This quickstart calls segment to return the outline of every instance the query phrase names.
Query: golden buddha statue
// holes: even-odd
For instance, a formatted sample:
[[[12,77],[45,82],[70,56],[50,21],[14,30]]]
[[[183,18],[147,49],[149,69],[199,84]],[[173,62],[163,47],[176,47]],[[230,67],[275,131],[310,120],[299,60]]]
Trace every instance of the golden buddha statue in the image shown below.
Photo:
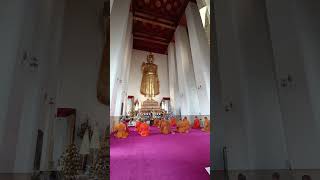
[[[149,99],[153,99],[152,98],[160,93],[159,88],[159,80],[157,72],[157,65],[153,63],[153,55],[151,52],[147,57],[147,63],[143,62],[141,69],[142,71],[142,79],[141,83],[140,92]]]

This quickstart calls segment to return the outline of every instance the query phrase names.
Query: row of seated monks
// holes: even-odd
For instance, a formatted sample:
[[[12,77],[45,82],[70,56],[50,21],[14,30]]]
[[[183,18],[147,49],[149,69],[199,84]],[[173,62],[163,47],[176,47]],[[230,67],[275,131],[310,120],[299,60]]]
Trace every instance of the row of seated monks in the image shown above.
[[[188,133],[190,129],[190,124],[189,120],[185,116],[182,121],[181,119],[177,121],[174,117],[169,120],[170,121],[166,120],[162,119],[163,120],[155,119],[154,122],[154,126],[158,127],[160,129],[160,133],[165,134],[170,134],[170,133],[174,134],[175,132],[182,133]],[[127,125],[128,124],[123,121],[122,121],[114,127],[114,132],[115,137],[120,138],[127,138],[129,134],[129,130]],[[136,123],[135,130],[142,136],[147,136],[150,134],[149,129],[149,125],[144,121],[137,121]],[[210,123],[207,117],[205,117],[204,120],[204,126],[201,130],[205,132],[210,132]],[[192,128],[195,129],[200,129],[200,120],[199,120],[196,115]],[[176,131],[172,130],[172,128],[176,128]]]

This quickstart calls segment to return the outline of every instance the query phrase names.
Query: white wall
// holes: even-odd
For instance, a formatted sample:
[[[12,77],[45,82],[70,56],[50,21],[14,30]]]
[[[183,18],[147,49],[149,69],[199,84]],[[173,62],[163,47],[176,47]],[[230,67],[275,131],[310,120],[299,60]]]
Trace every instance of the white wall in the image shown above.
[[[145,100],[147,99],[140,93],[140,88],[142,76],[141,67],[142,63],[147,61],[146,60],[147,56],[149,52],[138,50],[133,49],[132,52],[132,59],[130,71],[129,83],[128,90],[128,94],[129,96],[133,96],[141,102]],[[160,83],[160,94],[155,97],[154,99],[160,103],[163,97],[170,97],[169,90],[168,66],[168,59],[167,55],[153,53],[154,55],[154,62],[158,67],[158,75]]]
[[[168,58],[169,82],[170,100],[171,105],[171,109],[174,114],[174,115],[178,115],[180,108],[181,104],[179,102],[179,91],[178,86],[176,61],[175,52],[175,47],[174,43],[171,42],[168,46]]]
[[[271,35],[274,51],[275,60],[278,79],[285,78],[290,74],[294,82],[285,88],[280,88],[280,95],[281,107],[283,114],[283,119],[288,149],[288,153],[292,168],[297,169],[309,169],[318,168],[320,164],[317,158],[320,148],[319,137],[320,139],[319,112],[319,70],[319,36],[318,32],[319,26],[318,20],[320,16],[318,10],[319,6],[319,2],[315,1],[274,1],[266,0]]]
[[[75,108],[77,111],[78,123],[84,120],[87,113],[92,120],[96,120],[99,124],[100,129],[102,133],[109,122],[108,119],[108,107],[100,103],[97,99],[97,89],[96,91],[100,63],[102,59],[103,41],[103,31],[100,20],[101,11],[103,6],[103,0],[88,1],[84,0],[66,0],[65,18],[64,21],[62,53],[59,76],[60,81],[57,100],[57,107],[62,107]]]
[[[119,69],[116,71],[117,79],[116,84],[114,87],[113,91],[115,95],[113,96],[112,97],[112,102],[110,108],[110,115],[113,116],[120,116],[122,112],[121,113],[121,109],[122,103],[123,103],[126,96],[127,88],[128,77],[126,73],[129,71],[130,67],[133,41],[132,40],[132,24],[133,22],[132,17],[132,13],[129,13],[128,21],[125,34],[123,51],[119,57],[117,61]],[[114,67],[110,66],[110,68],[114,69]],[[111,44],[112,48],[115,45]],[[114,18],[116,17],[111,17]]]
[[[197,91],[195,76],[194,68],[191,55],[190,43],[186,27],[182,26],[178,26],[174,34],[175,38],[175,47],[177,67],[177,71],[179,91],[181,103],[181,115],[188,115],[186,116],[195,115],[199,115],[200,113],[199,101]]]
[[[228,147],[228,167],[233,170],[282,169],[315,169],[319,168],[318,153],[320,151],[319,134],[319,90],[319,39],[318,30],[320,26],[317,20],[320,16],[318,10],[320,3],[313,1],[260,1],[248,0],[239,2],[235,0],[215,1],[218,48],[218,61],[220,80],[214,79],[222,85],[217,88],[217,95],[221,95],[221,101],[216,99],[214,109],[217,116],[214,125],[215,142],[221,142],[214,144],[217,153],[224,144]],[[290,75],[294,81],[286,87],[282,87],[279,82]],[[223,108],[230,100],[234,104],[230,112],[224,112]],[[216,157],[218,163],[216,169],[222,168],[222,160]],[[215,156],[219,156],[218,152]]]
[[[229,1],[217,1],[216,7],[217,11],[217,25],[219,65],[219,69],[221,77],[222,99],[220,106],[224,107],[228,102],[233,102],[233,109],[229,112],[218,112],[219,116],[215,121],[222,121],[223,125],[219,125],[224,131],[219,130],[223,135],[217,135],[217,140],[222,142],[228,147],[228,163],[230,169],[283,169],[287,168],[287,157],[285,136],[282,121],[282,115],[280,109],[276,80],[274,69],[272,46],[268,33],[268,27],[266,15],[266,9],[263,1],[246,0],[240,2],[231,0]],[[220,111],[224,109],[217,108],[216,111]]]
[[[210,50],[205,30],[203,27],[200,14],[198,7],[196,3],[190,2],[186,8],[185,14],[186,14],[188,32],[190,44],[193,66],[195,77],[197,89],[197,95],[198,93],[200,111],[202,115],[210,115]]]
[[[24,19],[25,10],[27,5],[27,0],[17,0],[13,1],[0,1],[0,10],[1,14],[0,19],[0,27],[1,31],[0,36],[1,41],[0,44],[1,64],[0,69],[0,80],[2,83],[0,91],[0,108],[2,111],[0,114],[0,144],[2,144],[2,139],[4,131],[8,106],[8,102],[10,93],[10,89],[12,84],[14,69],[17,59],[17,55],[20,44],[23,29]]]
[[[117,108],[113,105],[119,102],[117,91],[121,85],[121,71],[123,67],[124,57],[126,47],[128,42],[126,33],[128,32],[128,24],[129,16],[130,0],[115,0],[112,7],[112,12],[110,16],[110,97],[112,106],[110,106],[110,116],[116,116],[120,114],[115,114],[115,108]]]
[[[53,78],[50,83],[48,79],[52,78],[52,74],[54,71],[58,53],[56,46],[59,40],[59,23],[55,23],[61,20],[63,13],[59,13],[63,5],[63,1],[56,1],[48,0],[44,1],[32,0],[24,1],[11,1],[5,2],[1,8],[4,8],[2,12],[6,15],[10,12],[15,14],[7,17],[1,16],[5,31],[0,33],[10,40],[6,46],[5,53],[1,53],[5,61],[3,67],[7,68],[3,77],[5,82],[3,90],[9,90],[0,93],[6,97],[8,101],[4,99],[0,100],[7,106],[1,108],[5,119],[1,119],[1,143],[6,145],[1,147],[1,155],[0,172],[31,173],[33,166],[37,133],[38,128],[44,130],[46,120],[42,117],[47,107],[47,102],[44,95],[52,96],[52,83],[55,84]],[[39,69],[33,73],[28,66],[21,64],[22,56],[25,51],[28,53],[29,58],[36,57],[39,61]],[[10,60],[11,64],[6,64],[6,60]]]

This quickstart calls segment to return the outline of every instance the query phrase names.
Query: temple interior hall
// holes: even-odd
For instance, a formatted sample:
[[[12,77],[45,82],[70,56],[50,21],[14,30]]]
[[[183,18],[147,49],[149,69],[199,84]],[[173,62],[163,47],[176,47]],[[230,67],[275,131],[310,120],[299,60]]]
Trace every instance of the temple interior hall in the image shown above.
[[[62,0],[2,0],[0,4],[0,180],[63,179],[162,180],[203,180],[210,179],[227,180],[320,180],[320,86],[319,82],[320,72],[320,2],[312,0],[240,0]]]
[[[195,1],[183,0],[179,1],[141,0],[116,0],[112,2],[110,18],[110,127],[111,134],[110,141],[110,179],[146,179],[151,180],[202,179],[210,179],[210,171],[205,169],[210,167],[210,37],[210,6],[209,1]],[[202,156],[193,156],[198,153]]]

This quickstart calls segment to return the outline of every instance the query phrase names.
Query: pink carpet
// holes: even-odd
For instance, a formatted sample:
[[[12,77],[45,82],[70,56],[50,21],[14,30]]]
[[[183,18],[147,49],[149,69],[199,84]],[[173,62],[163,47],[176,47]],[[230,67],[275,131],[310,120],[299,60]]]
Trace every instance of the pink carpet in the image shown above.
[[[210,163],[210,134],[197,130],[192,130],[187,134],[179,134],[179,133],[167,135],[160,134],[159,129],[155,127],[151,127],[150,136],[142,137],[135,132],[133,128],[130,128],[130,134],[128,138],[124,139],[118,139],[113,136],[110,139],[110,170],[111,180],[210,180],[210,175],[206,172],[205,167],[208,167]]]

